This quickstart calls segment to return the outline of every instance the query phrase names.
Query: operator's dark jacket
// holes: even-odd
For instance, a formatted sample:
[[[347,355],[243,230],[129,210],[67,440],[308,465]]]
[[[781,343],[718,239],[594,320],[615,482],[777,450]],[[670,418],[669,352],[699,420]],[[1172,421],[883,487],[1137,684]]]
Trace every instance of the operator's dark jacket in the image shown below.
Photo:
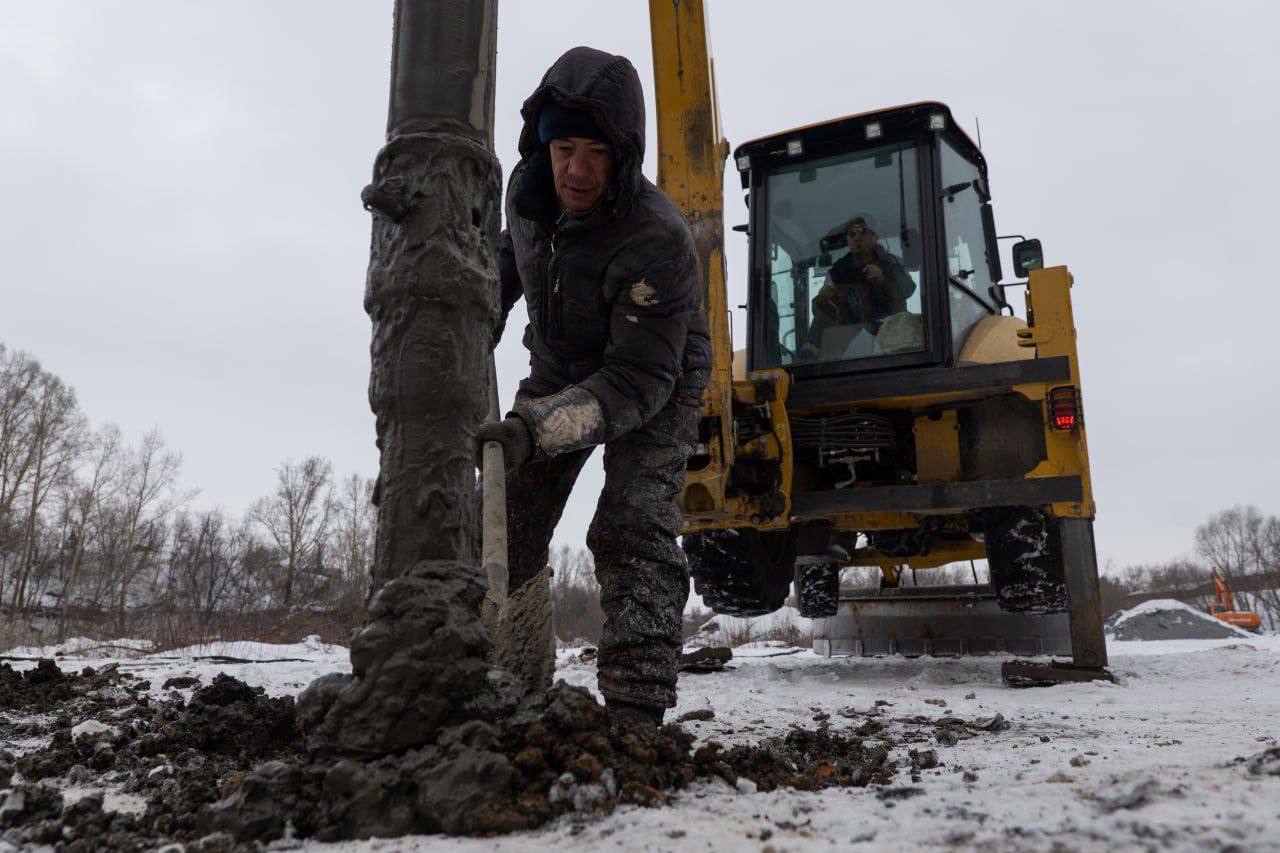
[[[530,318],[523,342],[531,353],[531,375],[522,385],[517,413],[527,422],[541,451],[553,455],[610,442],[652,419],[674,394],[695,405],[705,388],[710,364],[710,344],[693,241],[688,226],[672,202],[641,174],[645,126],[643,92],[633,65],[624,58],[581,46],[568,52],[552,66],[522,108],[521,159],[510,177],[506,204],[507,228],[500,236],[501,328],[512,305],[523,294]],[[553,99],[568,107],[589,112],[614,149],[616,178],[606,195],[592,211],[580,217],[560,214],[546,146],[539,143],[537,124],[542,107]]]

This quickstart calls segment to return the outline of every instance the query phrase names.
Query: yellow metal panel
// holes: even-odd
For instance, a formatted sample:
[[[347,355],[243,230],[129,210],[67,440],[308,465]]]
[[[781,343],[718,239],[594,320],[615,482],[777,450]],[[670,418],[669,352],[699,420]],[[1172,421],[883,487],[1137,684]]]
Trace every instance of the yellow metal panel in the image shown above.
[[[935,419],[927,415],[915,418],[913,429],[915,440],[917,479],[919,483],[934,483],[955,482],[961,478],[961,464],[959,444],[959,429],[956,412],[953,408],[942,413]]]
[[[1022,318],[1004,315],[990,315],[980,319],[969,333],[957,359],[957,364],[988,364],[1030,359],[1036,357],[1033,353],[1017,344],[1016,332],[1026,328],[1027,324]]]
[[[1030,271],[1026,297],[1028,314],[1033,325],[1018,332],[1019,346],[1034,347],[1038,358],[1066,356],[1070,366],[1070,383],[1082,396],[1076,335],[1070,293],[1073,279],[1065,265]],[[1095,514],[1085,427],[1083,423],[1071,430],[1063,431],[1052,428],[1046,412],[1044,422],[1047,458],[1031,472],[1030,477],[1073,475],[1081,476],[1084,497],[1080,503],[1059,503],[1052,506],[1054,514],[1067,517],[1093,518]],[[1040,383],[1034,392],[1042,400],[1055,385]]]

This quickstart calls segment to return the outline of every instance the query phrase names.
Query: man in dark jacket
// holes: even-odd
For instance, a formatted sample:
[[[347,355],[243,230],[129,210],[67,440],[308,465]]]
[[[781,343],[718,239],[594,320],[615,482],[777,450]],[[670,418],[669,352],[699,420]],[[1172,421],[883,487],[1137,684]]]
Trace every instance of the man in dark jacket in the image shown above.
[[[579,46],[558,59],[522,107],[521,160],[511,174],[506,201],[506,228],[500,237],[501,311],[495,342],[516,299],[525,296],[530,320],[523,337],[530,354],[530,375],[520,385],[514,410],[503,422],[482,424],[477,438],[502,442],[508,465],[509,586],[514,592],[546,566],[551,537],[579,471],[596,445],[605,445],[605,485],[586,539],[594,558],[606,620],[599,648],[599,686],[611,711],[656,724],[674,703],[682,618],[688,590],[687,566],[677,540],[680,515],[678,503],[710,364],[710,347],[694,245],[688,226],[670,200],[641,174],[645,127],[643,93],[636,70],[627,59]]]
[[[829,269],[826,281],[812,302],[814,321],[810,328],[806,355],[815,356],[820,352],[824,331],[835,326],[853,324],[869,324],[872,334],[878,334],[881,323],[889,317],[907,310],[906,300],[914,293],[916,286],[899,260],[878,244],[879,236],[867,214],[854,216],[846,227],[845,236],[849,251]]]

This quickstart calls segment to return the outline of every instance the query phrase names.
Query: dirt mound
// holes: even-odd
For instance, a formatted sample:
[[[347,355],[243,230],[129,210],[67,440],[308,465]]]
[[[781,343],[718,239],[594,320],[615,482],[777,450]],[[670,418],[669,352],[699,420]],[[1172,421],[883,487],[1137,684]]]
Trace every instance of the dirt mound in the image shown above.
[[[693,736],[675,724],[656,729],[613,717],[585,690],[560,683],[503,720],[467,722],[444,729],[434,744],[370,761],[307,755],[292,698],[274,698],[224,674],[186,700],[153,700],[131,675],[106,670],[67,674],[49,664],[19,685],[28,710],[52,720],[43,732],[50,744],[16,758],[0,753],[0,778],[10,762],[21,775],[20,783],[0,794],[0,839],[18,847],[62,842],[68,850],[147,848],[177,841],[194,850],[234,849],[293,835],[321,840],[428,833],[487,835],[535,827],[562,816],[608,812],[620,804],[662,805],[696,780],[719,778],[743,791],[890,784],[899,770],[888,751],[898,740],[914,743],[933,722],[916,721],[894,738],[880,718],[869,718],[840,732],[824,724],[816,730],[796,729],[755,746],[724,747],[712,741],[693,751]],[[56,778],[77,784],[106,784],[146,798],[147,810],[139,815],[103,811],[101,795],[64,805],[60,795],[39,782]],[[910,771],[937,767],[935,750],[912,750]],[[59,685],[40,694],[39,684]]]
[[[1248,633],[1181,602],[1169,599],[1149,601],[1115,615],[1107,622],[1106,631],[1117,640],[1157,641],[1166,640],[1227,639],[1239,637],[1251,637]]]
[[[205,813],[206,829],[227,831],[243,841],[276,838],[288,823],[300,834],[322,840],[415,833],[482,834],[507,832],[536,826],[566,813],[609,809],[618,803],[658,804],[699,775],[690,755],[693,738],[675,725],[652,730],[628,720],[613,720],[585,689],[556,684],[539,701],[499,726],[475,720],[445,731],[436,745],[371,762],[275,763],[249,774],[232,797]]]
[[[292,698],[267,698],[263,691],[221,674],[188,701],[154,702],[145,691],[149,684],[112,667],[63,674],[50,660],[26,674],[39,673],[21,693],[23,710],[52,720],[47,725],[12,723],[6,736],[47,736],[48,745],[28,752],[11,761],[24,782],[4,794],[2,839],[19,846],[65,841],[71,849],[121,849],[172,840],[197,839],[196,817],[200,809],[221,799],[235,778],[263,760],[302,756],[302,742]],[[61,797],[38,782],[57,778],[73,783],[113,783],[123,791],[147,798],[147,809],[141,816],[102,811],[100,796],[63,807]],[[7,674],[0,674],[8,685],[13,679]]]
[[[65,677],[51,659],[38,661],[37,667],[25,672],[17,672],[9,663],[0,664],[0,710],[17,709],[63,699],[70,696],[69,689],[65,683]]]

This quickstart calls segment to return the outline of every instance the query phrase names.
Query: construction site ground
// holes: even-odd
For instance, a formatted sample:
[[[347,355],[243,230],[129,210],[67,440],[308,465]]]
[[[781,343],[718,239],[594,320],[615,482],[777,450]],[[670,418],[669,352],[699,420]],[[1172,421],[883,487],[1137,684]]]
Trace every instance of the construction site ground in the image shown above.
[[[564,818],[538,831],[488,839],[417,837],[303,846],[344,851],[439,850],[821,850],[842,849],[907,850],[925,847],[978,847],[999,850],[1223,849],[1280,850],[1280,636],[1254,638],[1111,643],[1112,667],[1119,682],[1014,690],[999,682],[1001,658],[937,659],[824,659],[807,650],[765,645],[739,649],[726,671],[681,676],[681,702],[668,719],[696,712],[683,724],[700,739],[731,745],[787,733],[791,726],[878,729],[903,768],[890,784],[809,792],[734,790],[720,780],[696,783],[665,807],[622,806],[611,814]],[[158,696],[168,680],[191,675],[207,686],[220,671],[279,695],[299,692],[315,675],[348,667],[346,649],[313,641],[296,645],[225,644],[142,658],[121,648],[70,648],[57,662],[64,671],[119,661],[122,668],[149,680]],[[579,650],[563,650],[558,658],[557,677],[595,691],[595,665]],[[977,737],[936,721],[950,715],[983,726],[998,714],[1002,718]],[[141,809],[140,798],[107,789],[106,808]],[[912,770],[908,749],[936,751],[937,766]],[[41,748],[37,742],[8,742],[0,746],[17,752]],[[64,791],[68,800],[101,788],[91,783]],[[14,649],[9,655],[31,656],[35,649]],[[961,731],[958,742],[943,733]]]

